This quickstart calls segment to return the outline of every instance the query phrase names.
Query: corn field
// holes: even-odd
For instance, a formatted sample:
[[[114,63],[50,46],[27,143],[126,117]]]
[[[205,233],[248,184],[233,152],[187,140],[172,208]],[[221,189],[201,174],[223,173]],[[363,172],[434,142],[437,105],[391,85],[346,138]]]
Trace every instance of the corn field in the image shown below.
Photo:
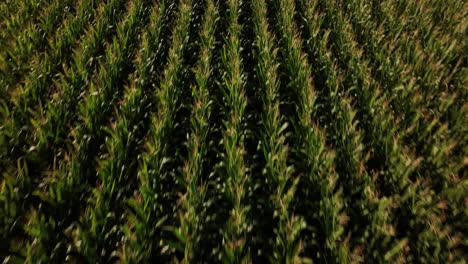
[[[0,5],[0,259],[5,263],[456,263],[468,262],[468,2],[457,0],[390,1],[342,0],[4,0]]]

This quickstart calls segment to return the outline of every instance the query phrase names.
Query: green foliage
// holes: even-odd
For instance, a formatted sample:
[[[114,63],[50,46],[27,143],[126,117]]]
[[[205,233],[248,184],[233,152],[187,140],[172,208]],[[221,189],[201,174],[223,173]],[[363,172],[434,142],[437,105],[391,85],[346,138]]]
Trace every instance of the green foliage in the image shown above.
[[[354,263],[358,262],[393,263],[465,263],[468,258],[468,183],[467,179],[468,133],[466,34],[468,4],[462,1],[266,0],[161,0],[157,1],[141,0],[6,0],[0,3],[0,204],[0,257],[4,263],[152,263]]]

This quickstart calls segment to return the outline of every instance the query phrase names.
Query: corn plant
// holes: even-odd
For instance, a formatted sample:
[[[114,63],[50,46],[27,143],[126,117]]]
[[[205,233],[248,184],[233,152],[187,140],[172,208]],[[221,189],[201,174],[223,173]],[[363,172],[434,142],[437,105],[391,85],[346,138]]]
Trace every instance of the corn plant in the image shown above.
[[[222,89],[223,98],[226,109],[226,118],[223,122],[223,143],[224,150],[222,162],[222,169],[225,176],[225,187],[222,191],[230,206],[228,218],[222,231],[224,240],[222,244],[222,261],[229,263],[244,263],[249,261],[250,257],[250,253],[246,243],[247,236],[250,224],[247,219],[248,207],[245,203],[247,195],[246,191],[248,176],[248,172],[244,158],[245,154],[244,143],[244,129],[245,111],[247,104],[247,100],[244,88],[244,78],[242,72],[242,64],[240,52],[241,44],[239,36],[242,27],[238,24],[239,0],[232,0],[227,2],[228,8],[227,20],[228,26],[228,34],[225,40],[221,56],[224,66]]]
[[[48,118],[44,117],[44,107],[39,107],[41,111],[30,113],[33,111],[27,110],[18,111],[21,108],[17,108],[13,111],[9,111],[5,118],[5,127],[6,135],[11,135],[9,139],[5,141],[5,145],[0,145],[1,148],[5,148],[5,151],[9,151],[12,158],[26,154],[26,159],[34,162],[36,153],[40,156],[45,155],[41,149],[48,146],[50,140],[50,136],[58,137],[60,130],[52,132],[48,124],[52,118],[50,116],[58,115],[54,107],[47,106],[47,112]],[[48,79],[51,76],[47,74],[58,64],[57,62],[64,58],[63,54],[71,51],[70,46],[76,37],[84,27],[93,8],[93,1],[83,1],[77,17],[70,22],[70,24],[66,24],[63,35],[61,37],[61,41],[57,42],[50,56],[45,56],[45,61],[42,62],[40,69],[30,73],[30,82],[26,82],[25,86],[20,88],[26,91],[33,91],[38,92],[46,88]],[[34,134],[31,130],[36,127],[44,127],[44,133],[39,129],[38,133],[43,135],[32,139],[30,134]],[[12,134],[19,130],[25,135],[20,138],[15,138]],[[108,10],[104,14],[109,13],[109,10],[113,10],[119,2],[114,2],[114,5],[107,5]],[[30,100],[33,98],[26,95],[23,97],[20,96],[19,101]],[[85,65],[90,58],[84,56],[83,60]],[[49,101],[48,104],[55,105],[56,99]],[[104,29],[107,22],[104,20],[101,24]],[[82,46],[86,46],[93,44],[84,42]],[[70,102],[59,101],[67,106]],[[95,43],[101,41],[101,39],[93,39]],[[41,122],[30,122],[31,119],[36,121],[41,120]],[[67,113],[63,109],[60,114]],[[103,36],[98,34],[95,38]],[[40,139],[36,143],[34,139]],[[27,151],[29,150],[39,150],[37,151]],[[55,127],[55,123],[51,124]],[[99,13],[99,10],[94,13]]]
[[[55,157],[49,156],[50,158],[43,160],[38,164],[39,157],[44,157],[44,152],[47,153],[50,146],[47,141],[41,141],[40,139],[38,147],[40,148],[31,147],[27,153],[23,158],[22,166],[27,166],[33,168],[37,168],[37,166],[43,166],[45,160],[48,160],[49,164],[53,162]],[[24,198],[30,197],[35,187],[38,183],[39,179],[28,180],[24,177],[14,177],[11,183],[16,189],[17,195]],[[21,119],[11,119],[11,118],[16,116],[7,110],[6,109],[7,114],[6,116],[9,120],[3,128],[8,132],[15,133],[15,129],[18,129],[18,124]],[[11,167],[6,164],[7,168],[5,171],[7,171],[12,174],[14,173],[16,167]],[[107,5],[109,10],[116,8],[115,4],[118,4],[118,1],[114,1],[114,6],[111,4]],[[1,146],[4,147],[9,148],[11,141],[6,140],[2,142],[7,144]],[[52,134],[52,132],[46,128],[47,129],[43,132],[46,136]],[[43,124],[33,120],[33,125],[39,127]],[[105,29],[107,24],[106,20],[104,20],[101,27]],[[93,42],[101,41],[101,39],[95,39],[100,35],[96,35]],[[42,116],[43,114],[42,110],[35,114]],[[106,19],[109,19],[110,11]],[[88,47],[90,45],[85,44],[84,47]],[[9,155],[15,155],[17,154],[11,153]],[[86,65],[87,61],[82,63]],[[39,152],[35,152],[34,150],[39,150]],[[28,208],[25,204],[23,207]],[[21,169],[26,171],[26,168]],[[32,198],[30,198],[25,201],[28,201]],[[18,210],[18,213],[23,211]],[[105,19],[106,15],[102,18]],[[21,213],[18,217],[22,216]],[[56,129],[55,127],[50,129]]]
[[[285,0],[157,0],[0,0],[0,257],[4,263],[94,263],[111,262],[134,263],[160,262],[165,263],[327,263],[386,262],[464,263],[468,256],[467,144],[468,140],[468,72],[466,54],[467,2],[455,0],[385,1],[342,0],[327,1]]]
[[[113,102],[112,98],[118,98],[119,94],[117,81],[125,77],[130,68],[128,61],[132,61],[133,51],[134,46],[130,40],[136,39],[140,30],[145,23],[149,9],[145,6],[149,3],[142,1],[135,1],[130,3],[127,17],[116,26],[116,34],[105,54],[106,65],[102,64],[95,82],[91,84],[90,93],[80,106],[80,125],[76,132],[76,136],[82,143],[72,155],[72,161],[85,166],[79,166],[76,177],[83,179],[90,179],[90,174],[96,169],[92,159],[96,144],[100,145],[103,139],[105,129],[101,127],[108,115],[110,108],[106,102]],[[132,94],[122,106],[122,116],[116,124],[116,135],[106,142],[106,150],[116,158],[109,160],[103,158],[98,162],[96,174],[99,186],[92,192],[94,197],[90,207],[85,210],[86,218],[92,221],[85,221],[80,228],[83,245],[81,249],[90,261],[94,261],[112,256],[116,251],[107,251],[119,236],[115,229],[110,230],[116,219],[108,216],[118,213],[117,208],[111,208],[110,202],[119,196],[115,187],[127,179],[125,161],[125,147],[130,147],[132,134],[128,127],[133,127],[132,123],[139,116],[134,116],[136,105],[139,101],[138,94]],[[92,134],[96,137],[86,139],[87,134]],[[98,92],[93,89],[98,86],[102,88]],[[107,236],[101,236],[102,232],[106,232]],[[117,171],[121,176],[116,178]]]
[[[38,23],[30,23],[26,29],[10,44],[6,43],[6,47],[12,47],[9,49],[5,49],[6,54],[4,53],[0,55],[5,57],[1,60],[7,62],[7,68],[2,74],[7,78],[1,78],[4,80],[11,81],[5,83],[5,88],[8,87],[10,88],[1,92],[12,94],[14,96],[22,92],[15,89],[16,85],[12,87],[12,84],[17,84],[21,83],[21,77],[25,71],[30,69],[28,62],[30,58],[32,58],[34,54],[43,50],[47,45],[48,36],[54,33],[54,29],[61,20],[65,18],[66,11],[70,10],[71,1],[55,1],[51,3],[38,15],[39,19]]]
[[[324,248],[307,256],[319,259],[324,258],[344,261],[349,255],[346,246],[340,245],[344,230],[342,221],[339,221],[339,217],[347,217],[340,212],[344,206],[340,189],[335,189],[337,177],[333,167],[334,154],[326,150],[326,138],[314,119],[318,119],[316,104],[316,93],[311,76],[311,69],[306,57],[302,50],[302,41],[299,36],[294,20],[294,14],[295,4],[291,1],[277,1],[277,20],[282,47],[281,51],[285,67],[284,71],[288,78],[288,86],[293,92],[293,96],[298,98],[296,105],[297,117],[294,122],[300,141],[297,151],[298,161],[298,166],[304,170],[304,186],[320,186],[317,194],[314,190],[308,191],[304,190],[303,195],[314,195],[321,201],[313,204],[319,214],[305,215],[305,219],[310,228],[318,224],[324,235],[318,241],[314,239],[317,235],[313,229],[306,246],[310,252],[312,246]],[[295,232],[299,232],[303,227],[297,225]],[[316,161],[316,157],[323,161],[323,165]],[[322,177],[328,174],[327,180]],[[323,257],[319,252],[324,253]]]
[[[172,43],[168,53],[167,65],[162,75],[162,80],[154,92],[158,111],[152,116],[150,129],[146,145],[146,151],[141,156],[138,171],[139,187],[135,194],[136,199],[130,200],[134,213],[130,216],[136,241],[129,241],[124,247],[126,259],[130,260],[144,261],[157,256],[162,257],[175,251],[169,247],[168,242],[163,236],[165,232],[161,226],[165,219],[172,217],[170,213],[169,202],[171,198],[165,185],[173,181],[168,173],[170,159],[167,152],[169,147],[166,143],[174,127],[174,120],[178,100],[178,96],[180,92],[177,88],[181,81],[181,75],[183,68],[183,53],[188,44],[188,30],[192,9],[191,1],[182,0],[179,4],[176,23],[172,35]]]
[[[174,228],[174,232],[178,240],[176,248],[183,252],[183,261],[189,263],[195,260],[200,249],[201,232],[203,232],[203,218],[202,209],[206,194],[206,184],[202,179],[204,161],[207,154],[207,138],[209,131],[209,126],[211,111],[212,100],[210,100],[210,86],[212,83],[211,77],[212,55],[212,48],[215,40],[214,33],[217,16],[216,7],[213,1],[207,1],[205,14],[200,35],[200,39],[201,45],[200,50],[199,61],[194,70],[195,76],[195,83],[192,89],[193,102],[192,109],[192,130],[188,139],[188,157],[183,166],[182,173],[183,182],[185,193],[180,199],[179,220],[179,226]]]
[[[36,23],[38,19],[39,15],[48,5],[42,0],[38,1],[25,1],[9,3],[5,2],[3,3],[0,11],[0,15],[2,18],[0,24],[0,45],[5,47],[11,38],[17,37],[17,34],[23,30],[30,20],[32,23]],[[8,62],[0,66],[0,71],[2,74],[6,73],[5,67],[8,67]],[[1,82],[8,80],[8,76],[2,76]],[[6,83],[2,83],[2,87],[6,88]],[[15,6],[16,3],[22,6]]]
[[[284,144],[286,140],[285,131],[287,127],[287,123],[283,121],[280,114],[279,95],[279,87],[280,85],[277,70],[278,66],[277,59],[277,51],[274,46],[274,39],[268,28],[266,3],[260,0],[252,2],[252,9],[254,14],[255,34],[257,36],[256,43],[258,62],[256,73],[262,86],[263,110],[262,124],[263,122],[261,147],[266,163],[264,174],[270,185],[268,189],[271,193],[271,205],[273,213],[273,218],[278,220],[278,224],[274,228],[276,237],[273,242],[273,251],[270,256],[272,262],[290,263],[294,263],[300,260],[299,256],[300,250],[301,242],[295,229],[305,224],[304,220],[290,212],[292,208],[291,203],[293,200],[299,179],[299,177],[293,177],[293,168],[288,165],[288,146]]]

